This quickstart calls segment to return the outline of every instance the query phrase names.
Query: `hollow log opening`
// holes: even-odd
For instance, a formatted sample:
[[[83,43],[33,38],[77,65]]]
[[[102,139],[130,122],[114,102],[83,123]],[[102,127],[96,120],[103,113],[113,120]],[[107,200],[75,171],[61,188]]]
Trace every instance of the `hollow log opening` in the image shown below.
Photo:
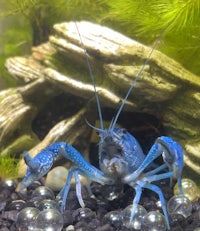
[[[55,97],[44,106],[35,118],[32,123],[32,128],[35,133],[36,133],[40,140],[44,139],[44,138],[52,127],[64,119],[69,118],[76,114],[85,103],[85,100],[80,97],[77,97],[73,95],[62,92],[61,94]]]

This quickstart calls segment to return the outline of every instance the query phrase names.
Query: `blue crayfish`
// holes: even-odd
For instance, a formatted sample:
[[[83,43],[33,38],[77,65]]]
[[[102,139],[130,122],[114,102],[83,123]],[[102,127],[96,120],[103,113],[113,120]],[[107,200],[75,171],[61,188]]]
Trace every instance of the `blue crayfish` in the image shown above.
[[[84,158],[74,147],[64,142],[58,142],[51,145],[39,153],[33,158],[31,158],[27,151],[24,154],[24,160],[28,167],[26,174],[21,183],[19,190],[22,190],[30,185],[34,181],[39,179],[48,172],[59,155],[72,161],[75,165],[69,171],[65,186],[63,188],[58,195],[58,198],[62,198],[61,210],[64,211],[67,198],[70,187],[72,177],[74,176],[76,184],[76,192],[78,200],[81,206],[84,207],[84,202],[81,193],[81,184],[79,176],[81,175],[85,176],[88,180],[100,183],[106,185],[112,185],[127,184],[133,188],[134,188],[136,193],[134,198],[130,222],[133,220],[142,192],[142,188],[147,188],[157,193],[162,205],[162,208],[168,229],[170,229],[170,224],[165,201],[163,194],[160,188],[156,185],[153,182],[169,178],[171,182],[173,178],[177,180],[180,192],[180,193],[184,193],[181,184],[181,176],[184,163],[183,162],[183,151],[180,145],[170,137],[162,136],[157,138],[154,144],[146,155],[145,155],[136,139],[128,132],[125,129],[116,127],[116,124],[119,116],[130,93],[134,87],[146,65],[149,61],[152,53],[156,46],[154,46],[142,68],[131,85],[114,119],[112,120],[108,129],[104,129],[99,100],[95,85],[94,79],[86,51],[82,43],[83,50],[84,50],[92,81],[94,85],[95,95],[99,113],[101,129],[89,125],[99,133],[100,138],[98,156],[99,154],[99,162],[100,170],[89,163]],[[153,161],[161,155],[163,159],[163,164],[160,166],[152,165]]]

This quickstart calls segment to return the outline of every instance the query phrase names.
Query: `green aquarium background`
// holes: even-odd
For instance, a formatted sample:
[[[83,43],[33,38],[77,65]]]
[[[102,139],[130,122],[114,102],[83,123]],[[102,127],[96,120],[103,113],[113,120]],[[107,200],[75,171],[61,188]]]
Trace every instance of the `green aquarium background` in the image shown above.
[[[200,0],[107,0],[41,0],[1,0],[0,7],[0,26],[1,30],[0,43],[0,89],[15,85],[15,82],[7,73],[4,66],[5,58],[20,55],[26,55],[30,53],[31,46],[35,46],[47,40],[52,31],[52,27],[54,23],[72,20],[88,20],[108,26],[132,38],[148,45],[152,45],[155,40],[163,31],[164,34],[160,41],[159,50],[181,63],[186,68],[195,74],[200,75],[200,67],[199,63],[200,57]]]

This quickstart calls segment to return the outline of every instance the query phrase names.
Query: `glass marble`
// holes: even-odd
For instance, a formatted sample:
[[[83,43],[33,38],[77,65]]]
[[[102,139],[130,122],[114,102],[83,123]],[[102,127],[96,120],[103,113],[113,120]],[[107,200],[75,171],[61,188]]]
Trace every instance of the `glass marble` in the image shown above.
[[[122,223],[123,223],[123,219],[122,212],[117,210],[115,211],[108,212],[107,215],[106,213],[103,219],[104,223],[107,224],[105,223],[110,223],[112,225],[116,227],[121,227]]]
[[[105,199],[106,197],[106,199],[111,201],[117,198],[118,198],[118,197],[123,191],[123,185],[121,184],[119,185],[108,185],[102,186],[102,194]]]
[[[93,219],[95,218],[95,211],[94,213],[91,209],[87,208],[80,208],[76,210],[73,214],[75,217],[77,221],[82,221],[89,222]]]
[[[190,201],[196,201],[200,196],[200,194],[197,186],[195,182],[192,180],[188,178],[183,178],[182,181],[182,185],[185,197],[186,195]],[[177,183],[174,187],[174,195],[176,195],[180,194],[179,187],[178,189],[178,185]]]
[[[40,197],[44,199],[55,199],[55,196],[53,192],[50,188],[44,186],[40,186],[38,187],[34,190],[32,194],[32,198],[36,197]]]
[[[159,212],[155,211],[152,211],[148,213],[144,216],[143,221],[141,226],[141,230],[144,231],[166,231],[167,229],[167,227],[164,215]]]
[[[26,203],[24,200],[15,200],[13,201],[8,205],[7,210],[18,210],[19,211],[23,209],[24,207],[25,209],[25,205],[27,208]]]
[[[7,185],[7,187],[12,188],[16,187],[16,182],[12,179],[7,178],[7,179],[4,180],[5,185]]]
[[[171,214],[175,213],[183,215],[185,218],[189,216],[191,214],[192,208],[192,203],[186,196],[182,195],[176,195],[171,198],[170,199],[167,204],[167,209],[169,214]]]
[[[133,228],[137,230],[140,230],[141,228],[141,224],[143,220],[143,218],[147,213],[146,209],[142,206],[141,205],[137,205],[137,209],[136,210],[135,215],[131,223],[130,222],[130,218],[132,210],[133,205],[130,205],[128,206],[124,209],[122,213],[123,219],[123,225],[128,228]]]
[[[18,229],[20,231],[28,230],[29,227],[29,229],[34,228],[35,224],[35,221],[40,211],[36,208],[32,207],[28,207],[23,209],[18,213],[16,222],[16,226]]]
[[[185,219],[186,218],[182,215],[177,213],[171,213],[173,214],[169,214],[170,223],[173,225],[174,224],[183,222]]]
[[[41,201],[38,206],[38,209],[42,211],[42,210],[47,209],[58,209],[56,210],[60,211],[60,209],[59,205],[56,201],[48,199],[45,199]]]
[[[38,214],[38,215],[35,222],[35,230],[40,229],[44,231],[61,231],[63,227],[63,223],[64,223],[62,214],[56,209],[46,209],[42,211]]]

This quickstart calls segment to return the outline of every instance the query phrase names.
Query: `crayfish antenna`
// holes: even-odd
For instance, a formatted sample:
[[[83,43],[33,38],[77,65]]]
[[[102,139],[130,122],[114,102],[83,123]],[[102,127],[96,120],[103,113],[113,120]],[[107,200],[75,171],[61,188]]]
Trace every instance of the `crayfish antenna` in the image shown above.
[[[96,131],[100,132],[98,133],[103,133],[104,131],[104,129],[98,128],[94,126],[87,121],[87,119],[85,119],[86,122],[88,126],[95,130]]]
[[[113,132],[113,128],[114,129],[120,114],[130,94],[133,89],[141,76],[141,75],[144,70],[144,69],[149,62],[154,50],[156,49],[158,45],[161,38],[162,37],[165,30],[164,30],[157,39],[153,46],[153,47],[150,52],[147,58],[139,72],[136,77],[133,81],[129,89],[120,106],[118,110],[114,119],[114,120],[111,121],[111,126],[110,124],[111,130],[111,132]]]
[[[77,21],[73,21],[75,22],[75,27],[76,25],[77,32],[79,36],[82,48],[84,52],[87,65],[89,72],[90,77],[94,88],[95,97],[97,105],[99,117],[101,130],[104,130],[103,120],[102,116],[102,112],[99,98],[97,90],[94,76],[91,65],[89,61],[88,54],[83,42],[82,37],[78,28],[78,26],[76,22]]]
[[[72,18],[75,24],[76,29],[79,37],[80,39],[81,46],[84,52],[87,65],[89,72],[90,77],[94,88],[95,97],[97,105],[99,117],[100,122],[100,126],[101,130],[104,130],[103,120],[102,116],[102,112],[100,103],[99,96],[97,90],[94,76],[91,65],[89,61],[89,56],[84,44],[83,40],[78,27],[77,23],[73,14],[72,12],[71,14]],[[70,5],[69,0],[67,0],[67,2],[70,8]],[[71,12],[73,11],[68,11]]]

